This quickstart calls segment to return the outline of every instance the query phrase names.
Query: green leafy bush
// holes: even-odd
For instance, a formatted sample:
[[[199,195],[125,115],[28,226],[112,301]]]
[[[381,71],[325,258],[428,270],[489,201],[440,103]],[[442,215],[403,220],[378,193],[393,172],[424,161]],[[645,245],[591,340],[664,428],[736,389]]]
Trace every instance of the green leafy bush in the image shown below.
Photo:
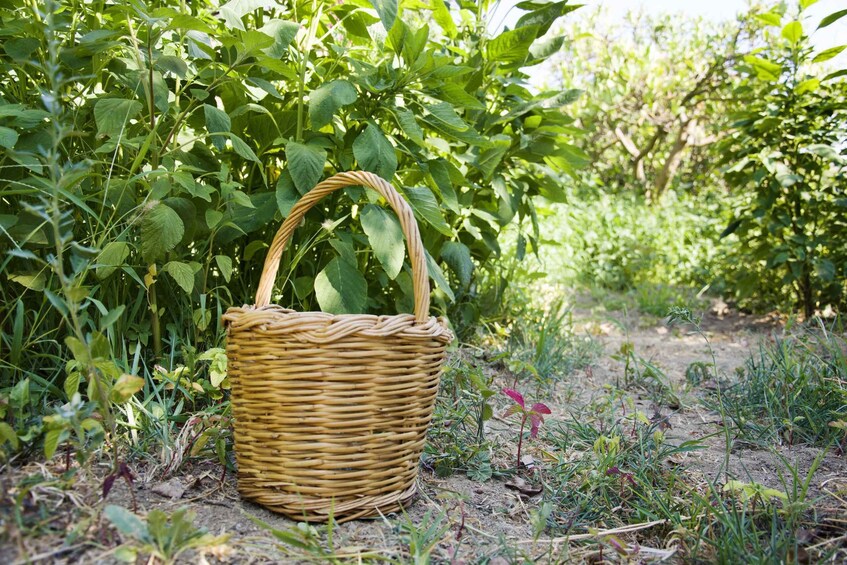
[[[69,2],[30,4],[14,0],[0,6],[4,42],[0,65],[7,80],[0,84],[0,249],[4,282],[0,288],[0,340],[11,355],[0,366],[0,388],[6,389],[28,376],[48,395],[59,396],[68,319],[84,349],[102,338],[108,346],[91,364],[91,376],[102,372],[97,363],[116,360],[124,371],[136,355],[178,356],[183,347],[199,350],[217,345],[222,336],[219,316],[230,305],[252,302],[264,253],[276,228],[296,200],[327,175],[351,169],[371,170],[398,186],[416,212],[437,289],[434,302],[439,310],[474,320],[474,309],[451,307],[474,301],[473,280],[500,255],[498,233],[512,221],[522,226],[521,238],[537,250],[539,235],[533,198],[552,189],[554,176],[584,161],[567,141],[572,120],[559,110],[578,96],[577,91],[531,93],[519,68],[543,62],[564,40],[539,41],[556,19],[575,8],[564,3],[522,3],[527,12],[512,29],[489,34],[488,2],[269,2],[230,1],[220,6],[198,1],[145,3]],[[310,213],[282,260],[285,279],[275,302],[305,310],[323,307],[334,312],[411,310],[412,284],[397,223],[375,195],[354,187],[332,197]],[[46,152],[52,128],[64,127],[50,161]]]

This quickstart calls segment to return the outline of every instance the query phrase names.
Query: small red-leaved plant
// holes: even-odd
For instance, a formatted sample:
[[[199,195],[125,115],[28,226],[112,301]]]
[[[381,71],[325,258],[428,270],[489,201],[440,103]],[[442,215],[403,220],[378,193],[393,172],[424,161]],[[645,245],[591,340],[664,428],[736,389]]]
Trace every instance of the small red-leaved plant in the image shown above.
[[[519,436],[517,452],[517,467],[521,466],[521,452],[524,428],[528,419],[531,425],[530,434],[532,438],[536,438],[541,424],[544,420],[542,416],[551,414],[551,410],[543,403],[535,403],[528,410],[523,397],[518,391],[506,388],[502,391],[515,402],[505,413],[504,418],[515,414],[521,414],[521,426]]]

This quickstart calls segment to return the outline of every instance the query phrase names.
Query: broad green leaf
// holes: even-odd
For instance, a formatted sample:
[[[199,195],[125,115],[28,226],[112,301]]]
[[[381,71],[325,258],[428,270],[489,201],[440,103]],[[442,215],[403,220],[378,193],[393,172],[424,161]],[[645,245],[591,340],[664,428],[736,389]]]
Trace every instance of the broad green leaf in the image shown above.
[[[474,267],[469,248],[461,242],[448,241],[444,244],[441,251],[441,257],[455,274],[463,287],[467,288],[471,283]]]
[[[71,371],[66,377],[63,386],[64,391],[68,399],[70,399],[78,392],[81,379],[81,373],[78,371]]]
[[[142,110],[142,103],[136,100],[121,99],[115,98],[101,98],[94,104],[94,115],[98,133],[113,136],[119,135],[129,120],[135,118]]]
[[[127,374],[122,374],[113,385],[110,391],[109,397],[110,401],[118,404],[122,404],[129,400],[132,396],[143,389],[145,382],[144,378],[138,376]]]
[[[333,116],[341,107],[354,103],[358,97],[357,90],[346,80],[338,79],[322,85],[311,93],[309,97],[309,114],[313,130],[317,130],[331,122]]]
[[[839,20],[847,15],[847,8],[830,14],[822,19],[817,29],[825,28]]]
[[[300,28],[299,23],[275,19],[270,19],[263,27],[258,30],[274,39],[274,44],[263,52],[271,58],[281,59],[286,53],[288,45],[293,41]]]
[[[222,212],[212,209],[208,209],[205,213],[205,218],[207,226],[210,230],[215,228],[219,224],[222,219],[224,215]]]
[[[183,222],[179,215],[172,208],[160,202],[144,214],[141,223],[141,253],[147,263],[151,263],[162,257],[176,246],[182,240],[185,230]]]
[[[44,440],[44,453],[47,460],[51,459],[55,453],[59,445],[63,430],[58,428],[56,429],[50,429],[46,432]]]
[[[19,448],[19,440],[17,435],[15,431],[8,423],[0,421],[0,444],[1,447],[5,443],[9,443],[14,451]]]
[[[801,95],[807,92],[813,92],[820,87],[820,79],[813,78],[803,81],[795,87],[795,92],[797,95]]]
[[[521,28],[531,26],[538,26],[537,37],[545,35],[553,23],[560,17],[580,7],[579,5],[574,5],[568,6],[568,0],[558,2],[551,2],[525,14],[520,17],[515,25],[515,28]]]
[[[394,280],[401,270],[403,265],[405,253],[404,238],[400,224],[396,217],[379,206],[369,204],[364,207],[361,216],[361,223],[377,258],[390,279]]]
[[[207,131],[211,134],[222,132],[230,132],[231,128],[231,120],[228,114],[214,106],[208,104],[204,104],[204,111]],[[226,144],[226,140],[225,136],[216,135],[212,135],[211,140],[214,146],[219,150],[224,150]]]
[[[780,27],[782,24],[782,16],[775,12],[767,12],[760,14],[755,14],[754,18],[769,26],[774,27]]]
[[[457,131],[465,131],[469,129],[469,125],[462,120],[456,113],[451,105],[445,101],[434,105],[424,106],[429,114],[424,118],[430,121],[428,118],[434,118],[435,123]]]
[[[186,263],[177,261],[172,261],[167,263],[163,266],[162,270],[170,275],[185,293],[189,295],[192,293],[194,286],[194,271],[191,266]]]
[[[438,97],[454,106],[467,108],[473,110],[485,110],[485,105],[475,97],[470,94],[460,85],[453,83],[447,83],[440,87],[438,93]]]
[[[278,208],[283,217],[287,217],[291,209],[294,205],[299,200],[300,196],[295,186],[289,170],[283,170],[280,174],[276,187],[276,199]]]
[[[288,169],[295,186],[300,193],[304,194],[316,185],[322,176],[327,156],[325,150],[319,147],[300,143],[290,140],[285,147],[286,156],[288,161]]]
[[[425,220],[441,233],[446,236],[451,237],[453,234],[451,229],[444,219],[439,206],[431,190],[427,187],[404,187],[404,192],[409,202],[417,215]]]
[[[185,61],[181,58],[175,56],[163,55],[157,58],[155,62],[155,66],[163,71],[171,73],[179,77],[184,79],[188,72],[188,67]]]
[[[352,145],[353,153],[360,167],[365,170],[377,174],[390,182],[397,169],[397,159],[394,147],[376,124],[369,124],[365,129],[355,140]]]
[[[435,186],[440,194],[442,202],[454,213],[459,213],[460,209],[457,197],[450,174],[449,167],[449,163],[443,159],[436,159],[428,162],[429,175]]]
[[[800,0],[800,4],[801,10],[805,10],[806,9],[812,5],[818,2],[818,0]]]
[[[28,289],[40,292],[44,290],[46,281],[46,275],[42,272],[37,273],[6,274],[8,279],[21,285]]]
[[[4,40],[3,47],[4,51],[14,60],[22,62],[27,61],[40,46],[40,42],[38,38],[34,37],[8,37]]]
[[[832,59],[838,55],[847,48],[847,44],[841,45],[827,49],[817,54],[813,59],[812,63],[818,63],[826,61]]]
[[[803,37],[803,31],[802,24],[798,21],[793,21],[784,26],[781,33],[782,37],[789,41],[792,45],[796,45]]]
[[[317,299],[322,311],[334,314],[356,314],[364,312],[367,301],[367,282],[355,266],[336,256],[327,265],[315,278],[314,286]]]
[[[137,516],[126,509],[122,507],[114,505],[107,505],[104,510],[103,514],[121,534],[139,541],[146,540],[149,536],[147,524]]]
[[[130,253],[130,249],[128,243],[120,241],[112,241],[105,245],[103,249],[96,259],[96,268],[95,273],[98,279],[104,279],[109,277],[118,268],[124,265],[126,260]]]
[[[236,135],[231,135],[230,137],[234,151],[243,158],[257,163],[261,165],[261,162],[252,149],[241,138]]]
[[[100,327],[101,331],[104,331],[113,325],[123,314],[126,308],[125,305],[119,305],[119,306],[111,310],[105,315],[101,318],[100,323]]]
[[[405,135],[413,142],[420,146],[424,146],[423,130],[420,127],[417,122],[414,114],[409,110],[402,108],[395,108],[394,111],[399,126]]]
[[[500,134],[492,138],[493,145],[483,150],[476,161],[475,165],[483,174],[485,181],[489,180],[497,166],[502,164],[502,160],[511,145],[511,137]]]
[[[369,2],[377,12],[384,27],[388,32],[393,27],[398,11],[399,0],[369,0]]]
[[[430,5],[435,22],[441,27],[447,37],[453,38],[457,35],[458,31],[452,16],[445,0],[430,0]]]
[[[0,127],[0,147],[3,147],[7,149],[13,149],[18,139],[18,133],[14,130],[10,128],[4,127]]]
[[[745,62],[751,65],[757,73],[758,78],[769,81],[774,81],[778,79],[782,71],[782,66],[762,58],[748,55],[744,57]]]
[[[428,251],[425,251],[426,255],[427,266],[428,274],[436,283],[437,288],[441,289],[447,297],[450,302],[455,301],[455,296],[440,266],[433,258]]]
[[[486,53],[487,57],[490,61],[510,64],[523,62],[529,54],[529,50],[532,44],[538,36],[539,28],[536,24],[503,32],[488,43],[486,47]]]
[[[216,255],[215,258],[216,263],[222,275],[227,283],[229,283],[231,279],[233,269],[233,265],[232,258],[226,255]]]
[[[245,27],[241,19],[244,15],[259,9],[271,9],[277,6],[275,0],[231,0],[220,6],[218,13],[229,28],[245,31]]]

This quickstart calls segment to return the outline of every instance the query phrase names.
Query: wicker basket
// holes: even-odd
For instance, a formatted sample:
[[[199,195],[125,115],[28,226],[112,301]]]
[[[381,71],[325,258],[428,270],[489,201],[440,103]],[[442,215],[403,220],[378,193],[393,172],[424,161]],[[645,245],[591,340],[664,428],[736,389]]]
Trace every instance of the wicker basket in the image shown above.
[[[415,495],[417,470],[436,396],[446,348],[453,337],[442,318],[429,317],[429,281],[425,254],[411,207],[386,181],[371,173],[351,172],[337,175],[318,184],[295,205],[274,238],[264,265],[254,305],[226,311],[228,372],[231,380],[239,492],[247,499],[296,519],[310,521],[349,520],[398,510]],[[333,315],[316,312],[297,312],[268,304],[283,250],[307,211],[329,193],[348,186],[366,186],[379,192],[397,213],[406,239],[414,283],[415,313],[389,316],[363,315]]]

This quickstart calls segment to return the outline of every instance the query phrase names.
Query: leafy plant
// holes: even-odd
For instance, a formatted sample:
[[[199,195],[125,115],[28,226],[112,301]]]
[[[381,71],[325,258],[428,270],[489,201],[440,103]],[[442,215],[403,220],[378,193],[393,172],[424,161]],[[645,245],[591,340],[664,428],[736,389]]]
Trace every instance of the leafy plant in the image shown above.
[[[504,389],[503,393],[513,400],[514,404],[508,408],[503,417],[508,417],[516,414],[520,414],[521,420],[517,450],[517,462],[516,467],[520,469],[521,463],[521,452],[524,430],[527,420],[530,420],[530,438],[536,438],[540,427],[544,420],[543,416],[551,414],[551,410],[543,403],[536,403],[527,409],[523,396],[515,390],[511,389]]]
[[[214,536],[193,526],[195,514],[187,509],[179,509],[169,516],[160,510],[151,510],[144,520],[120,506],[108,505],[104,510],[104,515],[112,524],[128,541],[117,550],[117,556],[123,560],[134,562],[138,553],[149,554],[152,559],[157,559],[166,564],[174,563],[187,550],[207,548],[224,544],[228,540],[229,535]]]
[[[819,66],[835,56],[844,46],[815,54],[803,24],[804,9],[811,3],[801,1],[799,8],[788,15],[784,4],[758,16],[769,24],[765,31],[766,47],[745,57],[739,68],[746,78],[736,91],[742,103],[732,116],[733,128],[721,143],[721,153],[727,166],[726,179],[739,196],[734,217],[722,235],[735,234],[738,238],[744,267],[736,270],[735,279],[741,297],[765,292],[781,303],[793,302],[810,319],[818,308],[843,304],[847,248],[843,245],[846,229],[842,186],[847,175],[847,160],[843,143],[847,132],[847,82],[839,78],[845,71],[824,75]],[[835,21],[835,17],[819,24],[824,27]]]

